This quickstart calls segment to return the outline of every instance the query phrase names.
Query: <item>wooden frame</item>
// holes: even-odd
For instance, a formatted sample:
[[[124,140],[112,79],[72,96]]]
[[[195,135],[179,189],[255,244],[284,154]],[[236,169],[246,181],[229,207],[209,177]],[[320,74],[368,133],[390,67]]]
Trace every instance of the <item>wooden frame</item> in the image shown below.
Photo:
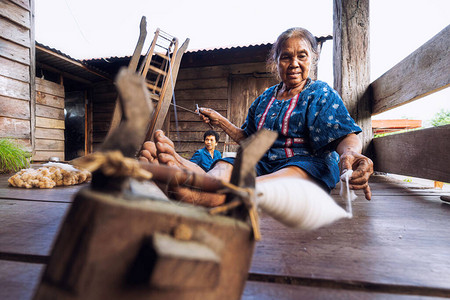
[[[413,101],[450,86],[450,78],[449,74],[450,60],[450,55],[448,50],[450,39],[450,25],[449,25],[427,42],[372,83],[371,85],[373,92],[373,107],[372,105],[373,114],[378,114],[407,103]]]
[[[435,36],[371,84],[373,95],[372,101],[374,113],[380,113],[415,100],[450,86],[450,79],[448,72],[450,65],[450,54],[447,49],[450,42],[450,24]],[[374,164],[376,170],[386,172],[436,180],[450,182],[450,175],[448,170],[450,139],[450,125],[377,138],[373,140],[374,149]]]
[[[371,115],[380,113],[420,98],[450,86],[450,79],[448,72],[450,65],[450,54],[447,49],[450,42],[450,26],[448,26],[421,47],[369,85],[369,0],[358,1],[348,0],[334,1],[334,62],[335,88],[341,95],[350,113],[363,130],[361,135],[364,152],[374,158],[375,170],[450,182],[447,168],[449,159],[447,152],[450,145],[450,126],[446,126],[388,136],[372,140]],[[372,141],[373,149],[368,147]],[[371,154],[368,149],[373,150]]]
[[[450,160],[450,152],[448,151],[450,144],[450,125],[422,129],[399,134],[390,135],[374,139],[373,141],[375,152],[374,158],[376,169],[385,172],[398,174],[402,174],[410,176],[446,182],[450,182],[449,164]]]

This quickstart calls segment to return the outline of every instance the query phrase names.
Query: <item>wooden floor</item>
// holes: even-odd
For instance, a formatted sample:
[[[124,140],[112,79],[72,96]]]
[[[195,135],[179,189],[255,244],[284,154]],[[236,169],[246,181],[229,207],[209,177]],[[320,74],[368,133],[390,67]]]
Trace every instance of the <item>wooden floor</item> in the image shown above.
[[[374,198],[368,203],[360,193],[353,207],[354,219],[343,220],[325,228],[310,232],[299,231],[285,228],[267,216],[261,218],[262,241],[257,243],[249,276],[242,298],[247,300],[282,299],[436,299],[450,296],[450,204],[440,201],[440,195],[449,194],[436,189],[427,189],[389,179],[385,176],[375,176],[370,180]],[[51,246],[65,213],[69,207],[73,195],[82,186],[59,188],[48,190],[30,190],[7,187],[7,176],[0,174],[0,299],[30,299],[38,283],[40,274],[48,260]],[[337,191],[333,191],[333,196],[338,200]]]

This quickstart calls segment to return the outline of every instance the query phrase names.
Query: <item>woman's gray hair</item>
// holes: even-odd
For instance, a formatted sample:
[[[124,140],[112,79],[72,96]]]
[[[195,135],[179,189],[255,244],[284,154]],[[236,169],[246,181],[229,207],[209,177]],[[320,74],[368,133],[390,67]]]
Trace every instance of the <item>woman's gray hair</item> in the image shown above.
[[[316,38],[307,30],[303,28],[299,27],[295,27],[288,29],[279,35],[276,41],[272,46],[267,61],[267,66],[270,71],[271,72],[279,77],[277,69],[277,64],[279,56],[283,46],[284,42],[290,38],[301,38],[309,44],[310,50],[313,54],[312,60],[312,64],[315,64],[317,62],[319,54],[318,45]]]

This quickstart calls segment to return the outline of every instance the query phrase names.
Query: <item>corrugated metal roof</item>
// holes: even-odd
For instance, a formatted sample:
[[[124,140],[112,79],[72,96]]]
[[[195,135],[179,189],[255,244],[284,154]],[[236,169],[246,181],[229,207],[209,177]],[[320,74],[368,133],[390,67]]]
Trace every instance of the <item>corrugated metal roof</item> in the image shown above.
[[[266,57],[266,53],[272,44],[268,43],[266,44],[239,46],[234,46],[215,48],[205,49],[189,50],[185,52],[181,65],[181,67],[191,66],[199,64],[201,65],[205,65],[205,60],[208,60],[207,65],[218,64],[223,64],[223,58],[227,57],[237,63],[239,59],[261,61],[265,61]],[[103,70],[111,74],[116,74],[121,66],[127,66],[132,56],[124,56],[120,57],[116,56],[111,57],[90,59],[82,61],[92,66]],[[245,55],[240,55],[244,52],[250,52],[255,55],[250,56]],[[263,52],[263,55],[256,53]],[[141,60],[145,57],[141,56]]]
[[[239,45],[234,45],[218,47],[207,48],[201,49],[196,49],[186,50],[186,54],[190,53],[195,54],[218,52],[230,50],[240,50],[255,48],[262,48],[271,47],[273,43],[263,43],[259,44]],[[131,56],[111,56],[109,57],[105,57],[95,58],[83,60],[83,62],[88,63],[88,64],[93,62],[97,63],[101,63],[102,60],[107,63],[112,61],[116,62],[122,60],[129,60]],[[316,38],[318,42],[323,42],[327,40],[331,40],[333,36],[330,35],[326,36],[321,36]]]
[[[66,75],[80,79],[80,82],[84,80],[93,83],[103,80],[112,78],[117,72],[120,67],[128,65],[131,56],[116,56],[78,60],[71,57],[54,48],[36,42],[36,62],[56,69],[67,74]],[[265,61],[267,54],[273,43],[264,43],[260,44],[254,44],[239,46],[228,46],[200,49],[187,50],[182,61],[182,66],[194,66],[198,64],[198,56],[202,57],[200,64],[204,64],[208,65],[230,63],[239,63],[241,60],[247,62],[251,60],[258,61]],[[317,37],[317,41],[322,42],[333,38],[330,36]]]
[[[107,79],[111,79],[111,75],[88,64],[87,62],[75,59],[66,54],[65,54],[58,50],[42,44],[36,41],[36,65],[45,69],[61,73],[64,76],[73,80],[88,84],[93,83]]]
[[[200,49],[195,49],[187,50],[186,53],[192,53],[213,52],[219,52],[225,50],[233,50],[253,48],[263,47],[267,47],[272,45],[272,43],[262,43],[260,44],[238,45],[232,45],[219,47],[215,47]],[[108,57],[93,58],[84,60],[82,61],[88,63],[93,61],[98,62],[104,60],[105,62],[123,60],[129,60],[131,56],[112,56]],[[323,42],[327,40],[331,40],[333,36],[330,35],[326,36],[321,36],[316,38],[318,42]]]
[[[216,52],[226,50],[244,49],[262,47],[270,46],[273,44],[269,43],[263,43],[261,44],[250,45],[240,46],[227,46],[210,48],[198,49],[187,50],[185,53],[193,53],[212,52]],[[98,62],[96,63],[103,61],[107,63],[113,61],[128,60],[131,58],[131,54],[130,56],[117,56],[103,57],[87,59],[86,59],[82,61],[88,64],[92,62]]]
[[[35,43],[37,47],[43,48],[52,52],[59,55],[64,57],[75,62],[83,63],[82,62],[82,61],[76,59],[64,53],[59,50],[43,44],[36,41]]]
[[[262,43],[260,44],[238,45],[232,45],[219,47],[200,49],[195,49],[187,51],[186,53],[194,53],[209,52],[227,50],[236,50],[243,49],[254,48],[270,46],[273,44],[271,43]]]

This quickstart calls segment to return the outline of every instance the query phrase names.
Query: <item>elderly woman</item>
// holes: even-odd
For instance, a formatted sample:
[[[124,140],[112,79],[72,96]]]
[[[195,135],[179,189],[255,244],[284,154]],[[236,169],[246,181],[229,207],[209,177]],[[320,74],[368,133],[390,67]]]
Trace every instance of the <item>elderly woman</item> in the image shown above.
[[[349,182],[351,189],[363,189],[366,199],[370,200],[371,194],[368,180],[373,171],[372,161],[361,154],[362,146],[357,134],[361,131],[349,114],[337,92],[324,82],[312,80],[309,76],[311,66],[318,58],[317,42],[314,36],[308,31],[302,28],[291,28],[282,33],[273,45],[268,63],[282,82],[269,88],[252,103],[245,121],[241,127],[237,127],[224,117],[212,109],[200,108],[199,112],[203,121],[219,127],[235,141],[239,142],[262,128],[278,131],[279,137],[256,166],[257,178],[256,184],[262,181],[283,177],[293,177],[306,179],[314,182],[327,191],[334,188],[344,170],[350,169],[354,171]],[[173,143],[159,130],[155,135],[156,145],[149,142],[145,143],[141,158],[183,168],[187,168],[195,172],[203,172],[178,155],[174,150]],[[178,192],[182,200],[209,206],[220,205],[224,200],[223,196],[195,192],[184,188],[179,188]],[[228,180],[231,175],[233,159],[226,158],[215,162],[208,174]]]

